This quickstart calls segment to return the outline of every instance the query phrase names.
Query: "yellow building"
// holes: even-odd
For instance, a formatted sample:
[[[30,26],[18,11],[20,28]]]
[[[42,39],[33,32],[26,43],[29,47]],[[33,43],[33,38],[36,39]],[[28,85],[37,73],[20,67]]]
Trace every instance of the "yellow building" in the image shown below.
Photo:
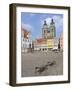
[[[47,39],[47,44],[48,48],[52,49],[56,48],[57,50],[58,46],[58,42],[57,38],[49,38],[51,39]]]
[[[51,50],[54,46],[54,39],[52,38],[53,39],[49,38],[51,39],[47,39],[47,44],[48,48],[51,48]]]

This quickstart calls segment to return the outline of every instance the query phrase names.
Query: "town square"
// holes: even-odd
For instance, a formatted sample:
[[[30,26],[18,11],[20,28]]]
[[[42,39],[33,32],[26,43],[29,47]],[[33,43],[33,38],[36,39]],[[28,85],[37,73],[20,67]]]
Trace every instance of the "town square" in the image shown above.
[[[41,25],[39,23],[37,27],[35,22],[36,31],[33,31],[30,25],[26,24],[25,23],[24,25],[22,20],[21,33],[21,76],[24,77],[39,76],[45,76],[62,75],[63,73],[63,34],[62,19],[63,19],[62,15],[55,15],[49,14],[51,15],[45,15],[47,16],[43,15],[46,16],[44,17],[49,16],[50,19],[44,19]],[[35,14],[35,19],[36,18],[42,17],[41,16],[41,14]],[[61,19],[59,25],[61,26],[61,30],[60,27],[58,25],[59,20],[58,22],[57,20],[58,18]],[[34,17],[34,15],[32,14],[30,14],[31,18]],[[24,12],[22,15],[23,18],[21,19],[24,19]],[[37,35],[38,30],[39,32]],[[54,18],[55,16],[55,20]]]
[[[43,76],[45,76],[52,75],[50,76],[55,75],[62,75],[63,73],[63,55],[61,51],[59,52],[47,51],[49,52],[35,52],[26,54],[22,54],[22,58],[21,65],[22,63],[22,68],[21,73],[22,71],[22,77],[39,76],[37,75]],[[53,62],[51,61],[56,61],[56,64],[52,66],[48,66],[47,68],[49,69],[43,71],[41,74],[37,73],[35,73],[35,67],[38,67],[46,65],[48,61]]]

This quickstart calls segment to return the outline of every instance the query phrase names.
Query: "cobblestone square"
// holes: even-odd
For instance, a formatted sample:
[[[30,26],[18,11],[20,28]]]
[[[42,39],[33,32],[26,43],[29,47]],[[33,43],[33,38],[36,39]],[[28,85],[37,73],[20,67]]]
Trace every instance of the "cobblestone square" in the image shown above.
[[[24,77],[39,76],[47,76],[62,75],[63,73],[63,52],[61,51],[58,52],[52,51],[51,50],[47,52],[39,52],[39,51],[31,53],[22,53],[21,56],[22,54],[21,59],[21,76]],[[57,63],[51,66],[48,66],[46,70],[44,70],[41,74],[37,73],[35,73],[35,67],[41,67],[47,64],[47,62],[51,62],[54,61]]]

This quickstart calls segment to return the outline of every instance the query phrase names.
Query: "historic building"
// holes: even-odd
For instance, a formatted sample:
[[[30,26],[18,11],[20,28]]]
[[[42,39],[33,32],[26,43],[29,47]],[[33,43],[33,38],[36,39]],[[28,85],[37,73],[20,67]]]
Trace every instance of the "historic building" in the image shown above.
[[[36,39],[34,43],[34,50],[37,51],[47,51],[48,50],[47,41],[46,39],[40,38],[38,39]]]
[[[52,49],[54,46],[54,38],[50,38],[48,39],[47,40],[47,44],[48,48]]]
[[[53,20],[52,18],[50,25],[49,27],[48,25],[45,20],[43,26],[42,31],[42,38],[46,39],[50,39],[56,37],[56,31],[55,24]]]
[[[53,48],[57,49],[58,47],[58,41],[56,37],[56,29],[54,20],[52,19],[50,24],[49,26],[45,20],[42,28],[42,38],[39,38],[35,40],[34,45],[34,50],[46,51],[47,50],[48,52],[48,49],[55,49]]]
[[[58,39],[56,38],[49,38],[51,39],[47,39],[47,44],[48,48],[53,49],[58,49]]]
[[[52,18],[50,25],[48,27],[48,25],[45,20],[43,25],[42,32],[42,38],[45,39],[46,39],[47,44],[48,48],[54,48],[54,46],[57,46],[58,43],[56,41],[56,29],[54,20]],[[55,45],[55,44],[56,44],[57,45]]]
[[[38,38],[40,39],[36,39],[34,42],[34,50],[43,51],[48,51],[50,49],[58,49],[58,43],[59,43],[57,38],[52,38],[48,39]]]
[[[27,29],[21,28],[21,40],[22,38],[21,42],[21,46],[22,50],[21,48],[22,52],[28,52],[30,47],[31,44],[32,46],[31,34],[31,32],[26,30]]]
[[[58,46],[59,42],[57,38],[55,36],[54,40],[54,44],[53,49],[58,49]]]
[[[63,50],[63,32],[60,37],[60,49]]]
[[[36,41],[32,41],[31,38],[31,32],[23,28],[21,28],[22,35],[21,38],[22,36],[22,41],[21,46],[22,44],[22,52],[27,52],[40,51],[48,51],[48,49],[58,48],[58,40],[56,38],[56,32],[55,23],[52,18],[50,25],[48,26],[47,22],[45,20],[42,28],[42,37],[37,39],[34,40]]]

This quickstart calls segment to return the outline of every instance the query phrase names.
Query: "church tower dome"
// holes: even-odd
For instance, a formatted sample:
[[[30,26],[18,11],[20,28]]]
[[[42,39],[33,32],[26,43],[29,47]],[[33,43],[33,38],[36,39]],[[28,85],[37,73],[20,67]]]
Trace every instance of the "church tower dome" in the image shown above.
[[[48,36],[47,37],[48,31],[48,26],[46,20],[45,20],[43,25],[42,32],[42,37],[46,39]]]
[[[51,37],[54,37],[52,38],[56,37],[56,30],[55,23],[53,19],[51,19],[50,28]]]
[[[43,28],[44,30],[48,30],[48,26],[46,21],[44,21]]]
[[[47,39],[51,38],[55,38],[56,36],[56,30],[55,23],[53,19],[51,19],[51,22],[49,26],[48,25],[45,19],[42,30],[42,38]]]

